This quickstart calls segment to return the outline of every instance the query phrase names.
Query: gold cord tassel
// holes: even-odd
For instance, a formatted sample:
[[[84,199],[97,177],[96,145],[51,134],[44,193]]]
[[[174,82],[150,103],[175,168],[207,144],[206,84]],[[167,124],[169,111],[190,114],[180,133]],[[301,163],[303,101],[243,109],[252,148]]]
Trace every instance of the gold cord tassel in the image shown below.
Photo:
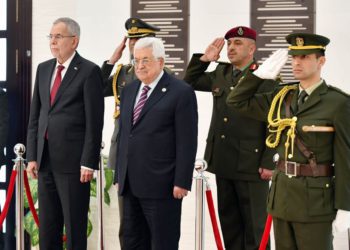
[[[280,142],[282,131],[289,127],[287,134],[287,139],[285,143],[285,160],[293,157],[294,152],[294,148],[295,130],[297,122],[297,117],[287,118],[281,119],[281,108],[284,100],[289,91],[297,89],[297,86],[286,86],[280,90],[274,98],[271,105],[268,115],[268,127],[271,134],[267,137],[266,141],[266,145],[271,148],[275,148]],[[278,102],[278,107],[277,112],[275,112],[277,104]],[[273,118],[274,113],[276,113],[276,118]],[[290,155],[288,153],[290,149]]]

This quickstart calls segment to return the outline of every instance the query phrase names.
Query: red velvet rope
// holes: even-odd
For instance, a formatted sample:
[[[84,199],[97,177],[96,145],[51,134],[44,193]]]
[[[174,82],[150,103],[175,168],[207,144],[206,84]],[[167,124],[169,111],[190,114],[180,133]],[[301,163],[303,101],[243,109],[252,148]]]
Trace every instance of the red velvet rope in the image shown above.
[[[2,225],[7,215],[10,203],[12,198],[14,187],[16,180],[17,170],[12,170],[11,176],[10,178],[10,182],[8,188],[6,199],[4,207],[0,216],[0,228],[2,228]]]
[[[208,204],[209,212],[212,224],[214,235],[217,247],[218,250],[224,250],[221,237],[219,231],[217,222],[216,217],[213,200],[211,190],[209,189],[210,190],[206,190],[207,204]]]
[[[34,205],[32,197],[28,180],[27,172],[25,170],[24,173],[24,182],[25,190],[27,197],[29,205],[30,211],[31,211],[35,222],[37,226],[38,228],[39,226],[39,221],[37,213],[35,208]]]
[[[268,242],[271,228],[272,220],[272,216],[269,214],[268,214],[266,222],[265,227],[261,241],[259,248],[259,250],[265,250]]]

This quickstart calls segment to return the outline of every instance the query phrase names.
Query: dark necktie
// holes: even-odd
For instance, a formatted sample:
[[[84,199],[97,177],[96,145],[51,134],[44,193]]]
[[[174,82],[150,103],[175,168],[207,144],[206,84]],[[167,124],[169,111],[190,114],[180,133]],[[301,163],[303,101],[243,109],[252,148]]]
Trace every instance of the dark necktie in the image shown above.
[[[232,75],[234,81],[237,77],[238,77],[241,72],[242,71],[238,69],[234,69]]]
[[[137,120],[138,119],[144,105],[147,99],[147,94],[150,89],[150,87],[149,86],[145,86],[142,88],[142,92],[137,104],[134,109],[133,114],[133,124],[135,124]]]
[[[50,97],[50,104],[52,105],[54,102],[56,95],[61,83],[62,79],[61,73],[62,71],[65,67],[63,65],[59,65],[58,67],[57,65],[57,70],[54,82],[51,90]]]
[[[302,90],[299,95],[298,98],[298,108],[299,110],[301,106],[305,101],[305,100],[308,95],[305,90]]]

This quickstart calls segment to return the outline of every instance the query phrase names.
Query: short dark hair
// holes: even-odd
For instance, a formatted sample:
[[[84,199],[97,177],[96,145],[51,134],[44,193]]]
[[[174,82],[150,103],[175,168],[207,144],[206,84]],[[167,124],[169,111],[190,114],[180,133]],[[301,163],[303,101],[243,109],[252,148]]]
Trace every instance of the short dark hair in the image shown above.
[[[315,53],[317,59],[323,56],[325,56],[325,51],[323,50],[321,50]]]

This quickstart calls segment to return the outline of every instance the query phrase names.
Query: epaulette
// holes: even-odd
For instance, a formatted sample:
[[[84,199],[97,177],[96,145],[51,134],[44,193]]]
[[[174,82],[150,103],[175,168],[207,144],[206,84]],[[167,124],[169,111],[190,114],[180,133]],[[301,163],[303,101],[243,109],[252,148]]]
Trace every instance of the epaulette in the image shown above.
[[[327,84],[330,89],[335,90],[335,91],[344,95],[348,97],[350,97],[350,94],[337,87],[330,85]]]
[[[300,83],[298,82],[290,82],[284,83],[286,82],[282,82],[281,81],[280,86],[284,87],[285,86],[297,85]]]
[[[122,66],[126,68],[126,72],[128,72],[128,73],[132,70],[133,66],[132,64],[125,64]]]

